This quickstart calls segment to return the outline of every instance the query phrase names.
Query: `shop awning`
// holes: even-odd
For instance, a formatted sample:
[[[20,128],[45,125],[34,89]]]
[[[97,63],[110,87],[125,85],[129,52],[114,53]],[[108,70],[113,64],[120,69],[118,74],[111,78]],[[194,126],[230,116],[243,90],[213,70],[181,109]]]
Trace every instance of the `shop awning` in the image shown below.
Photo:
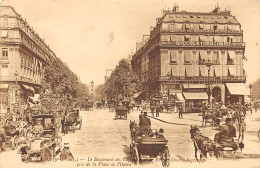
[[[228,67],[229,72],[230,76],[236,76],[236,72],[235,67]]]
[[[202,59],[207,59],[207,51],[205,50],[201,50],[203,51],[199,51],[200,57]]]
[[[170,50],[170,61],[172,62],[173,61],[177,61],[177,50]]]
[[[185,51],[184,52],[185,60],[188,61],[192,61],[192,51],[191,50],[187,50]]]
[[[176,93],[176,96],[179,102],[185,102],[185,100],[182,94],[183,93]]]
[[[178,67],[180,67],[178,65],[175,65],[171,66],[171,72],[173,76],[178,76],[179,75],[179,71]]]
[[[135,98],[136,98],[140,96],[140,94],[144,91],[141,91],[137,93],[132,97]]]
[[[235,51],[228,51],[229,57],[232,59],[236,59],[236,56]]]
[[[226,85],[230,93],[230,94],[235,95],[250,95],[250,89],[247,88],[244,83],[226,83]]]
[[[8,32],[6,31],[2,31],[1,34],[2,39],[3,38],[7,38],[8,34]]]
[[[190,88],[207,88],[205,84],[183,84],[183,86],[185,89]]]
[[[214,67],[215,75],[216,77],[220,77],[221,75],[221,69],[220,71],[221,68],[217,66]]]
[[[207,77],[208,75],[208,70],[206,66],[200,66],[200,73],[202,77]]]
[[[9,84],[0,84],[0,89],[8,89]]]
[[[206,92],[184,92],[183,95],[186,100],[203,100],[208,99],[208,96]]]
[[[35,91],[33,87],[23,84],[21,85],[27,90],[29,90],[33,92],[34,94]]]
[[[185,67],[186,75],[186,76],[191,77],[192,77],[192,66],[187,66]]]

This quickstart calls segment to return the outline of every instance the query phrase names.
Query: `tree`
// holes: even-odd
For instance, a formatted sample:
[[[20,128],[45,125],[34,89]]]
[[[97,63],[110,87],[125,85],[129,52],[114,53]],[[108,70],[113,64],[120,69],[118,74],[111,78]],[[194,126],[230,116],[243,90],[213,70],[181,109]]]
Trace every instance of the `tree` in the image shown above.
[[[140,87],[140,80],[139,80],[137,75],[133,72],[132,71],[130,66],[125,59],[122,59],[111,74],[109,79],[105,82],[104,91],[108,98],[110,99],[119,100],[124,98],[128,98],[132,96],[137,92],[139,91]]]
[[[260,95],[260,78],[258,78],[258,80],[253,83],[252,86],[252,91],[251,89],[252,93],[251,91],[253,97],[258,97],[259,99]]]
[[[51,90],[52,94],[57,94],[61,96],[70,96],[74,98],[86,98],[86,96],[88,96],[89,91],[87,86],[80,82],[76,74],[75,74],[70,70],[66,64],[62,62],[59,58],[56,58],[51,61],[49,65],[47,65],[44,71],[44,75],[41,81],[42,86],[43,90],[47,90],[45,89]]]

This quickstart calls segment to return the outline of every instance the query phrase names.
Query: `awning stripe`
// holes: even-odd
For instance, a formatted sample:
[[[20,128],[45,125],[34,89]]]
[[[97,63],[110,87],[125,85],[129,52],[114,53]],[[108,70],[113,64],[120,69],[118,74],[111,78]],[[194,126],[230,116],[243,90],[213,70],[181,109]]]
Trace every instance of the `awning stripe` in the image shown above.
[[[194,99],[199,100],[204,100],[208,99],[208,96],[206,92],[184,92],[183,94],[186,100],[190,100]]]
[[[183,87],[186,88],[207,88],[205,84],[183,84]]]
[[[208,99],[208,96],[206,92],[184,92],[183,94],[186,100],[193,99],[199,100],[203,100]]]
[[[230,93],[230,94],[235,95],[250,95],[250,89],[246,88],[245,84],[243,83],[226,83],[226,85]]]

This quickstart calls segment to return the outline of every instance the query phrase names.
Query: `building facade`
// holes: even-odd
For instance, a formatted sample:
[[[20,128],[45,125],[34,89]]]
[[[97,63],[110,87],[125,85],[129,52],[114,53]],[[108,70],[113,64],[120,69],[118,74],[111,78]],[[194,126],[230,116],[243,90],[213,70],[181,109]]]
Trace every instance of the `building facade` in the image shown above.
[[[15,104],[25,104],[30,96],[32,96],[38,91],[41,86],[40,80],[43,76],[44,71],[45,67],[49,64],[50,60],[56,57],[52,51],[39,36],[39,34],[35,32],[21,16],[15,11],[13,7],[7,6],[1,6],[0,11],[0,33],[1,37],[0,42],[1,47],[0,66],[0,113],[5,113],[7,108]]]
[[[166,97],[171,96],[180,101],[185,100],[186,105],[194,105],[203,101],[207,101],[209,93],[212,102],[218,102],[231,103],[239,101],[243,102],[244,91],[248,91],[245,86],[246,79],[245,72],[243,68],[243,62],[245,50],[245,44],[243,41],[243,32],[240,24],[234,16],[232,16],[230,11],[222,11],[217,7],[211,12],[206,13],[179,11],[179,7],[175,6],[172,11],[164,11],[162,17],[156,19],[156,26],[150,28],[150,37],[144,36],[143,41],[137,43],[137,50],[132,59],[132,68],[138,74],[142,84],[142,88],[146,93],[148,99],[159,94]]]

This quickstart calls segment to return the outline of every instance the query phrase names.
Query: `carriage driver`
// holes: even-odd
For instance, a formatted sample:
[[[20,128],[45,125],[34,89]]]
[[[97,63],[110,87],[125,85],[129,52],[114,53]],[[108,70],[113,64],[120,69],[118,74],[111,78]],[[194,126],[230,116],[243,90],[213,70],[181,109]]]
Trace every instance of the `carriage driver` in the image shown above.
[[[151,130],[151,122],[149,118],[147,116],[147,112],[144,112],[143,116],[138,118],[140,119],[139,122],[139,126],[142,132],[146,132],[150,130]]]
[[[215,135],[214,141],[216,141],[216,142],[224,145],[227,144],[225,145],[230,145],[234,144],[234,139],[232,138],[236,137],[236,130],[234,126],[232,124],[231,118],[226,118],[226,124],[220,128],[222,129],[217,133]]]
[[[40,138],[42,135],[44,131],[43,126],[41,123],[41,119],[39,118],[36,119],[36,124],[33,128],[32,133],[33,133],[35,138]]]

